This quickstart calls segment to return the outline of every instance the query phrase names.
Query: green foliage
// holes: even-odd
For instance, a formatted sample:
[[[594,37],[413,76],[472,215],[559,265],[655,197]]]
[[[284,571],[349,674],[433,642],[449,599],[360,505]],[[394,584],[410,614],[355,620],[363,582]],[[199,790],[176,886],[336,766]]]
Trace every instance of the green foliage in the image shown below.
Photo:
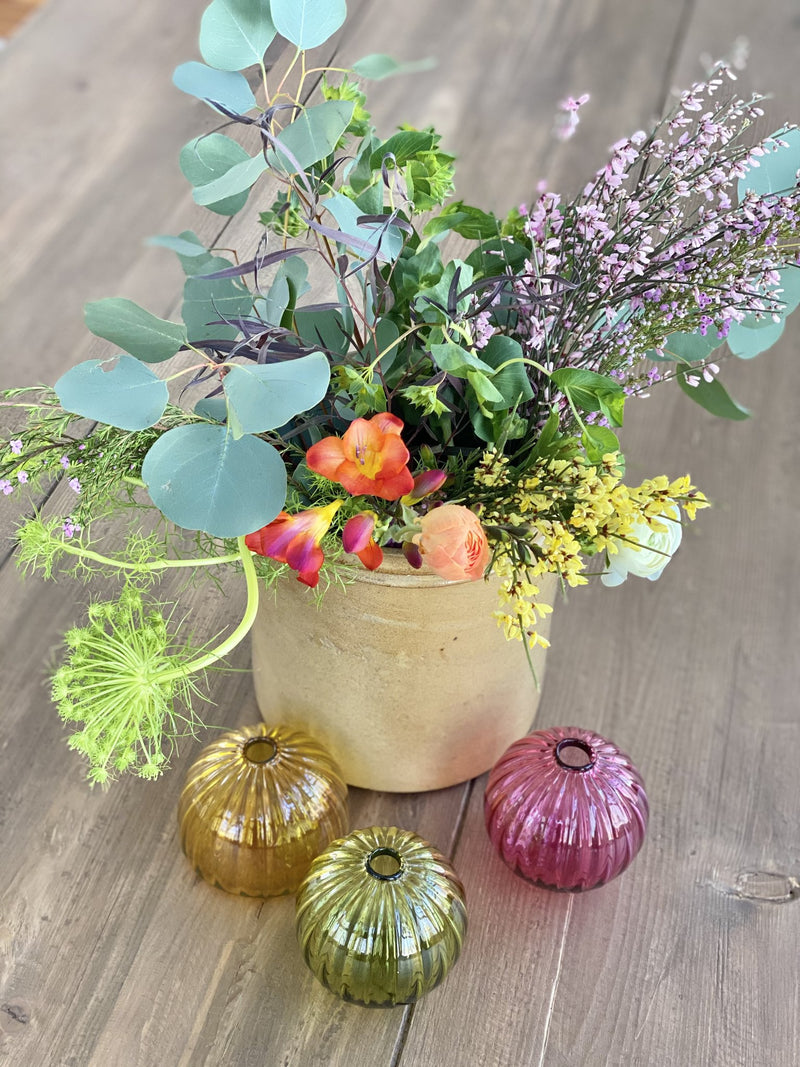
[[[344,133],[361,139],[370,133],[370,114],[366,109],[366,96],[356,83],[350,81],[346,75],[342,81],[336,86],[330,84],[326,76],[323,76],[321,91],[325,100],[338,100],[351,101],[354,107],[352,116]]]
[[[361,77],[370,80],[382,80],[386,78],[401,74],[419,73],[430,70],[436,65],[435,60],[428,58],[414,61],[400,62],[383,53],[374,53],[366,56],[354,63],[352,67],[353,71]]]
[[[260,0],[213,0],[202,16],[199,40],[200,51],[204,59],[210,66],[229,71],[237,71],[261,62],[265,51],[276,35],[276,29],[271,20],[268,4]]]
[[[178,89],[207,103],[216,111],[221,110],[214,104],[219,104],[231,111],[244,114],[256,106],[256,101],[247,81],[241,73],[218,70],[200,63],[192,61],[180,65],[173,73],[173,82]]]
[[[234,165],[222,175],[205,185],[194,188],[193,195],[195,202],[203,206],[207,206],[228,200],[248,191],[269,165],[262,154],[253,157],[249,157]]]
[[[64,409],[78,415],[112,425],[125,430],[140,430],[155,424],[164,412],[168,398],[168,387],[145,365],[130,355],[121,355],[114,360],[89,360],[76,365],[59,378],[54,388]]]
[[[249,365],[229,364],[223,382],[228,410],[228,425],[235,440],[247,433],[256,434],[282,426],[298,413],[308,410],[325,397],[330,379],[328,359],[319,351],[298,359],[265,365]]]
[[[148,452],[142,466],[142,475],[153,503],[173,523],[187,530],[201,530],[215,537],[237,537],[256,530],[274,519],[284,503],[286,491],[286,470],[279,452],[266,441],[248,434],[237,439],[227,427],[196,424],[176,427],[161,435]]]
[[[693,377],[700,379],[693,385],[687,381],[688,370],[682,368],[677,372],[676,379],[684,393],[706,410],[716,416],[738,421],[749,418],[750,412],[731,398],[727,391],[716,377],[709,382],[698,374]]]
[[[248,289],[234,278],[211,279],[197,276],[201,273],[211,273],[230,266],[229,261],[220,257],[210,256],[205,259],[196,256],[189,262],[197,268],[197,274],[192,274],[185,282],[181,314],[185,324],[190,342],[195,344],[211,339],[234,339],[238,333],[237,320],[252,310],[252,297]]]
[[[302,213],[294,202],[292,196],[285,193],[279,193],[269,209],[260,213],[259,218],[260,223],[268,229],[282,237],[298,237],[307,230],[307,224]]]
[[[796,128],[789,129],[785,128],[775,132],[770,139],[772,147],[758,159],[758,165],[749,168],[748,173],[738,182],[738,193],[741,200],[750,191],[762,196],[784,193],[794,188],[797,181],[797,173],[800,168],[800,131]],[[785,143],[780,146],[774,144],[777,140]]]
[[[161,362],[172,357],[187,341],[185,326],[158,318],[132,301],[120,298],[109,298],[85,304],[84,311],[85,323],[92,333],[112,342],[139,360],[150,363]]]
[[[341,27],[346,17],[346,0],[271,0],[271,13],[274,24],[280,34],[300,49],[309,49],[321,45]]]
[[[194,139],[186,144],[180,152],[179,162],[182,173],[196,189],[207,186],[228,173],[232,168],[249,160],[250,156],[241,145],[220,133],[210,133],[204,137]],[[249,185],[240,190],[215,202],[211,201],[204,203],[208,209],[222,215],[234,215],[246,204],[249,193]],[[189,255],[199,255],[196,251]]]
[[[277,139],[278,145],[267,153],[267,161],[272,168],[288,173],[296,172],[298,167],[305,170],[321,160],[326,159],[335,149],[352,119],[355,107],[353,100],[328,100],[321,104],[305,109],[300,116],[282,130]]]

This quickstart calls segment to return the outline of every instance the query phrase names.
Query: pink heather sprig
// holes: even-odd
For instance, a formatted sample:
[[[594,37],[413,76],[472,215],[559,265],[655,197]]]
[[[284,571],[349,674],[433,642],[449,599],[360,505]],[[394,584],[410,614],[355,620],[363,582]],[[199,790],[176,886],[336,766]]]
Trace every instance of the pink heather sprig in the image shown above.
[[[590,95],[586,93],[576,98],[568,97],[559,104],[560,112],[556,117],[554,125],[554,134],[560,141],[565,141],[571,138],[575,132],[580,120],[578,112],[581,107],[590,100]]]
[[[613,145],[610,160],[572,203],[551,192],[543,192],[525,214],[525,229],[534,247],[523,273],[539,279],[537,291],[545,296],[558,294],[563,279],[576,284],[575,290],[562,290],[557,300],[523,306],[515,332],[529,356],[548,367],[576,365],[621,377],[650,351],[660,349],[671,332],[715,332],[720,339],[748,313],[775,314],[781,309],[780,295],[764,295],[778,281],[780,267],[799,261],[793,249],[800,224],[800,194],[796,188],[780,197],[762,198],[750,193],[734,208],[736,182],[781,142],[776,137],[752,146],[745,143],[744,134],[762,114],[761,99],[714,101],[727,72],[721,69],[705,84],[694,86],[648,138],[642,131]],[[521,297],[527,284],[520,277],[515,286]],[[538,387],[546,393],[546,379]]]

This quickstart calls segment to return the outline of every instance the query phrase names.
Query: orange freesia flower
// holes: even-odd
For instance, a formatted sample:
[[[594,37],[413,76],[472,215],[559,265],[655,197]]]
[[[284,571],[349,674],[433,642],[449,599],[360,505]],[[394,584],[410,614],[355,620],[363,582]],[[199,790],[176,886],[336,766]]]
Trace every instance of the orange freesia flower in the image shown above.
[[[335,515],[343,501],[338,500],[326,506],[314,508],[292,515],[283,511],[269,524],[245,537],[245,543],[252,552],[285,563],[298,572],[298,580],[313,588],[318,584],[320,569],[324,561],[324,556],[320,543],[327,532]]]
[[[486,534],[477,516],[469,509],[461,505],[445,504],[432,510],[420,518],[421,532],[414,535],[413,542],[417,545],[425,563],[446,580],[451,581],[481,579],[492,556]]]
[[[372,570],[378,569],[383,561],[383,554],[382,550],[373,539],[373,534],[376,518],[373,512],[362,512],[350,518],[345,525],[342,535],[343,546],[346,552],[356,554],[367,569]]]
[[[414,480],[407,466],[409,453],[400,436],[403,426],[402,420],[388,413],[380,413],[368,420],[360,418],[353,421],[342,438],[327,437],[310,447],[305,457],[309,469],[339,483],[352,495],[372,495],[388,500],[395,500],[411,491],[414,485]]]

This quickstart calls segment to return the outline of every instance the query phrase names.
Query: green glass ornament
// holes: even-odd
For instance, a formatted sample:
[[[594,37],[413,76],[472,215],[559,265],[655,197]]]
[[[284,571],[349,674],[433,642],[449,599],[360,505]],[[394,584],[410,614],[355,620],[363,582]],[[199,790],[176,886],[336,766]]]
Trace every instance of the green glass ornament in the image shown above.
[[[413,1002],[443,980],[460,954],[467,927],[464,889],[452,866],[439,851],[414,833],[393,827],[373,827],[355,831],[332,844],[314,861],[297,894],[297,935],[307,964],[323,985],[346,1000],[379,1007]]]
[[[178,813],[182,847],[189,860],[205,880],[229,892],[248,896],[266,897],[293,892],[307,872],[312,861],[330,842],[347,831],[347,788],[333,760],[322,746],[299,729],[261,724],[226,733],[206,747],[190,769],[180,799]]]

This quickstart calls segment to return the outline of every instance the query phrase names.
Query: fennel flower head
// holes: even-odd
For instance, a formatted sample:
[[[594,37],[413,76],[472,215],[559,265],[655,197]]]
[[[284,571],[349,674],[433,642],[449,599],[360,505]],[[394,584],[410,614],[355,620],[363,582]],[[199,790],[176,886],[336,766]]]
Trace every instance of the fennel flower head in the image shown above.
[[[146,779],[157,777],[167,764],[169,746],[179,736],[192,732],[196,721],[189,710],[185,715],[176,713],[177,703],[189,709],[191,693],[198,691],[189,676],[192,669],[190,648],[176,646],[160,608],[145,606],[140,591],[128,585],[117,600],[90,605],[88,626],[70,629],[65,636],[69,652],[66,660],[53,677],[53,697],[63,721],[82,725],[69,739],[69,745],[89,761],[88,779],[93,783],[105,784],[121,771],[131,771]]]

